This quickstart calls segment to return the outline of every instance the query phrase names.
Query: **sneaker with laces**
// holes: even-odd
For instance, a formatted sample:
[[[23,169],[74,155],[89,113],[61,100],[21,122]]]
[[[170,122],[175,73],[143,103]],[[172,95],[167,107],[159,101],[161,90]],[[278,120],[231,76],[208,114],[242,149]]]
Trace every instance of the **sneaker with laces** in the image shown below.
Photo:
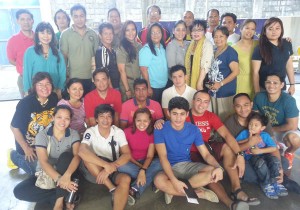
[[[14,149],[9,149],[7,152],[7,166],[11,169],[18,169],[19,167],[13,163],[13,161],[11,159],[11,153],[13,150]]]
[[[131,206],[135,205],[136,201],[134,197],[129,194],[128,196],[127,203],[130,207]]]
[[[274,183],[273,186],[275,191],[278,196],[283,197],[281,196],[286,196],[288,195],[288,191],[287,190],[283,185],[278,183]]]
[[[130,195],[136,199],[140,199],[140,194],[139,190],[134,187],[131,187],[129,190],[129,195]]]
[[[278,196],[274,189],[274,187],[270,184],[266,185],[264,188],[263,186],[263,191],[268,198],[273,199],[278,199]]]
[[[165,201],[166,204],[170,204],[172,200],[173,197],[174,196],[167,193],[164,193]]]
[[[294,153],[285,152],[284,155],[285,158],[289,161],[289,165],[288,169],[291,169],[293,165]]]

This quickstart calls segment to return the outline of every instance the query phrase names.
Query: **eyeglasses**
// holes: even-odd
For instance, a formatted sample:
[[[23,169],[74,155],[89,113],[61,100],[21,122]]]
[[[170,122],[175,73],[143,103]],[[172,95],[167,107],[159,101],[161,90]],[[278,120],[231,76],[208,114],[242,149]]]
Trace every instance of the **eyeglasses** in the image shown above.
[[[195,32],[199,33],[204,31],[204,29],[193,29],[192,32],[194,32],[197,33]]]
[[[265,85],[271,85],[271,84],[275,86],[277,86],[281,84],[280,82],[274,81],[265,81]]]

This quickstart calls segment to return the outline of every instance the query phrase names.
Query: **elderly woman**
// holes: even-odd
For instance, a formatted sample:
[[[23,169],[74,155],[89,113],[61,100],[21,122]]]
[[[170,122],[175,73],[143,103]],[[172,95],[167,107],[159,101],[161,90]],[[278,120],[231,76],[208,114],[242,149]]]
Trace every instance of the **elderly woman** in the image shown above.
[[[211,69],[208,74],[208,77],[211,83],[209,87],[210,91],[209,91],[212,96],[212,108],[213,112],[217,114],[223,121],[227,115],[233,112],[232,101],[233,96],[236,94],[236,78],[239,73],[238,56],[237,52],[231,47],[227,45],[227,40],[229,36],[229,30],[224,26],[217,26],[213,32],[213,36],[214,42],[217,48],[214,53],[214,58],[212,62]]]
[[[14,115],[11,124],[11,129],[15,138],[16,144],[16,150],[9,151],[8,158],[8,163],[10,168],[19,168],[23,169],[27,173],[33,175],[35,172],[36,167],[37,159],[35,148],[35,138],[38,132],[42,130],[48,126],[52,119],[53,111],[58,101],[56,94],[52,92],[53,85],[52,80],[49,74],[45,72],[39,72],[32,78],[32,92],[26,97],[21,100],[18,104]]]

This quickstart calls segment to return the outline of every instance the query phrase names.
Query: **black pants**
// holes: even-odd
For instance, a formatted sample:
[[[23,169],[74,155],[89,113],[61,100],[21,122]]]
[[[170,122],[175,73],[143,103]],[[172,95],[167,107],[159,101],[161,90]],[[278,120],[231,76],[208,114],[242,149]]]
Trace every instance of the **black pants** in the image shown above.
[[[20,200],[31,202],[50,203],[53,207],[55,203],[57,198],[63,197],[67,196],[69,192],[59,187],[52,189],[46,190],[48,189],[42,189],[38,187],[34,186],[37,178],[34,176],[32,176],[27,179],[23,181],[16,186],[13,191],[16,198]],[[57,162],[56,167],[57,172],[63,175],[69,166],[73,158],[73,154],[70,152],[65,152],[60,155]],[[77,172],[73,173],[72,178],[78,178],[78,173]]]

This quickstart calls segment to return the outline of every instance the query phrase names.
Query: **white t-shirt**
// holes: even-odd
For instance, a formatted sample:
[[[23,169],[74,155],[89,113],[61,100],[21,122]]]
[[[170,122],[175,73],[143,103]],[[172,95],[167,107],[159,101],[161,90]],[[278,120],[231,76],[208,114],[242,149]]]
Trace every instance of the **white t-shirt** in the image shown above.
[[[188,100],[190,108],[192,107],[192,104],[193,96],[196,91],[195,89],[187,85],[186,84],[186,88],[183,94],[182,95],[178,94],[176,90],[174,84],[173,86],[163,91],[162,98],[162,108],[168,108],[168,104],[169,102],[173,97],[180,96]]]
[[[230,35],[229,36],[227,41],[228,45],[230,45],[231,46],[236,43],[240,40],[240,35],[235,33],[234,33]]]
[[[84,135],[83,139],[81,143],[89,145],[93,152],[98,156],[106,157],[112,161],[113,161],[112,150],[110,143],[113,136],[113,138],[116,143],[115,148],[117,156],[118,159],[120,155],[120,148],[123,146],[128,144],[124,132],[119,128],[113,125],[111,127],[110,135],[106,138],[102,137],[99,132],[98,127],[98,125],[95,125],[95,126],[88,128],[84,134]]]
[[[212,42],[211,43],[213,44],[213,47],[215,45],[214,42],[212,35],[212,33],[210,32],[206,32],[206,34],[205,35],[208,40]]]

